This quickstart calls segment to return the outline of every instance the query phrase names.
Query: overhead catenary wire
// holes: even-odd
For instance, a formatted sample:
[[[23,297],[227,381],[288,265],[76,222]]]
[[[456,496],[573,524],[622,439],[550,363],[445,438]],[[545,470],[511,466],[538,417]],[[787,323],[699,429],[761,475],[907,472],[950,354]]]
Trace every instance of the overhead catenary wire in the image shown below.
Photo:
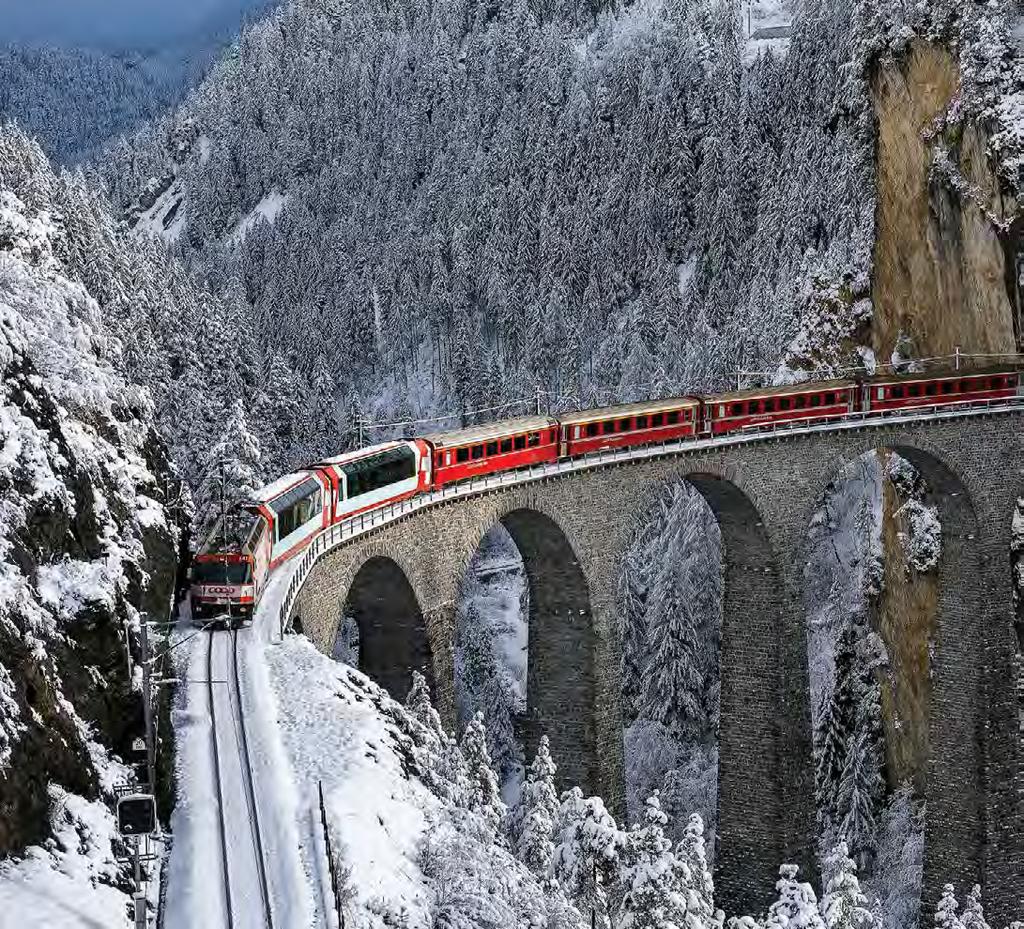
[[[548,409],[581,408],[580,396],[559,393],[538,387],[534,396],[512,400],[498,405],[419,418],[382,422],[360,419],[360,429],[373,430],[391,429],[442,422],[489,413],[493,413],[521,406],[530,409],[541,396],[548,399]],[[853,366],[839,367],[832,366],[797,372],[810,382],[858,374],[870,375],[919,365],[926,366],[947,361],[1023,359],[1024,355],[1017,353],[968,353],[959,351],[953,354]],[[672,382],[656,382],[620,384],[611,389],[594,392],[595,399],[608,398],[607,402],[612,402],[618,394],[641,390],[664,394],[668,392],[680,394],[705,392],[682,386],[672,387]],[[780,370],[762,371],[738,369],[727,379],[738,382],[774,377]]]

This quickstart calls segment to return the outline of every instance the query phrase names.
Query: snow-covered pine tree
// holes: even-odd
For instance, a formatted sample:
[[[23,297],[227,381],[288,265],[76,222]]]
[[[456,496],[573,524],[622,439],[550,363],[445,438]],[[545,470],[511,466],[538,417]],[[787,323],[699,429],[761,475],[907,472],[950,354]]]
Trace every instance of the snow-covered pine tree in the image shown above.
[[[955,896],[953,884],[946,884],[935,911],[934,922],[935,929],[964,929],[964,925],[959,915],[959,904]]]
[[[412,683],[405,702],[406,709],[422,724],[432,732],[440,736],[444,734],[443,728],[439,714],[433,705],[429,686],[423,673],[418,670],[412,670]]]
[[[839,787],[855,727],[856,705],[853,682],[855,655],[852,626],[846,622],[839,634],[835,647],[835,677],[831,695],[818,719],[816,745],[816,784],[817,808],[830,824],[835,822]]]
[[[960,916],[964,929],[991,929],[985,918],[982,898],[982,890],[980,885],[974,884],[969,894]]]
[[[482,712],[478,712],[469,723],[464,732],[460,747],[465,761],[469,779],[466,803],[468,808],[482,817],[492,832],[496,833],[499,825],[506,812],[505,806],[501,798],[497,777],[491,764]]]
[[[546,878],[550,870],[554,851],[553,838],[559,806],[554,780],[556,767],[551,757],[548,736],[541,737],[536,754],[527,773],[515,818],[515,835],[511,836],[517,856],[537,877]]]
[[[202,479],[194,496],[196,510],[194,539],[197,545],[202,543],[213,526],[221,517],[222,507],[230,514],[238,505],[251,499],[252,495],[263,483],[263,467],[259,441],[249,428],[242,400],[238,399],[229,408],[222,436],[209,450],[203,463]]]
[[[610,929],[608,890],[617,878],[619,854],[625,837],[599,797],[584,798],[579,787],[562,793],[555,830],[555,848],[552,860],[552,874],[568,897],[585,917],[593,917],[597,927]]]
[[[818,910],[817,898],[811,885],[797,880],[799,868],[795,865],[785,864],[780,867],[780,877],[776,884],[778,898],[769,908],[764,925],[766,929],[792,929],[797,926],[803,929],[825,929],[825,925]]]
[[[840,841],[826,857],[822,873],[824,892],[819,906],[826,929],[876,929],[875,917],[867,907],[868,900],[861,889],[857,874],[856,864],[849,856],[846,841]]]
[[[647,800],[643,820],[627,833],[620,854],[619,886],[621,891],[614,924],[617,929],[668,929],[685,924],[687,914],[684,878],[685,867],[673,854],[671,843],[665,836],[666,818],[656,794]]]
[[[714,907],[714,887],[706,852],[703,819],[696,812],[690,816],[683,838],[677,845],[675,851],[676,857],[688,869],[684,874],[684,889],[686,897],[687,929],[721,929],[724,919],[724,913]]]

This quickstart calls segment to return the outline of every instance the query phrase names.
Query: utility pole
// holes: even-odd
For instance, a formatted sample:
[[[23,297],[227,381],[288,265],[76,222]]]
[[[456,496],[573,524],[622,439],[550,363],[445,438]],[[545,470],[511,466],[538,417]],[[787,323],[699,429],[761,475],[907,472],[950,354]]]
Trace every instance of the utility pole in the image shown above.
[[[226,559],[228,548],[228,532],[226,512],[226,473],[225,462],[222,458],[220,462],[221,482],[221,489],[222,533],[225,556],[224,566],[225,576],[225,587],[230,587],[229,567],[229,563]],[[230,629],[232,621],[231,604],[230,595],[226,597],[227,603],[227,609],[228,625]]]
[[[961,348],[958,344],[955,348],[955,370],[960,371],[961,354]]]
[[[156,780],[155,768],[156,750],[156,743],[152,699],[152,678],[149,643],[149,628],[148,615],[143,614],[141,624],[142,692],[145,734],[146,752],[147,788],[149,792],[155,794]]]

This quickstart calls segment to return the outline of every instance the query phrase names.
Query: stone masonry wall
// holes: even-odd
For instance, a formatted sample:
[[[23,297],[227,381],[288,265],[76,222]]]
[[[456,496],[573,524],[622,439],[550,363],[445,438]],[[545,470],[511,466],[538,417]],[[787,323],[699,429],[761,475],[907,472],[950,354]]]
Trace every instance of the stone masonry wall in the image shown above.
[[[999,924],[1024,912],[1024,780],[1017,733],[1018,708],[1009,551],[1010,519],[1023,482],[1024,440],[1017,413],[895,426],[879,426],[738,444],[601,467],[444,502],[363,536],[324,556],[313,569],[292,610],[319,649],[331,653],[344,600],[361,565],[374,556],[390,557],[404,572],[420,606],[431,644],[439,709],[449,726],[454,722],[453,652],[455,607],[460,580],[481,538],[499,520],[523,540],[549,521],[560,530],[525,556],[530,584],[555,588],[534,599],[554,605],[542,617],[531,615],[530,700],[542,726],[552,726],[563,713],[563,735],[580,734],[552,745],[565,779],[600,793],[619,816],[624,808],[616,581],[633,526],[664,482],[687,479],[706,497],[722,528],[725,568],[721,668],[722,693],[719,776],[719,850],[716,879],[722,905],[731,913],[756,912],[771,900],[779,862],[796,861],[812,876],[815,829],[803,585],[808,524],[829,482],[867,450],[894,447],[928,478],[944,529],[940,599],[931,669],[933,687],[929,725],[925,898],[932,906],[946,880],[964,890],[975,880],[986,885],[986,909]],[[559,629],[558,614],[571,604],[590,621],[591,631]]]

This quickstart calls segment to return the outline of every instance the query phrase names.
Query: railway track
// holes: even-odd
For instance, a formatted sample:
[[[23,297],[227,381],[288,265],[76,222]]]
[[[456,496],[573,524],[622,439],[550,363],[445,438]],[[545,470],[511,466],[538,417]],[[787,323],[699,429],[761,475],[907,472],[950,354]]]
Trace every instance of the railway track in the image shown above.
[[[225,926],[229,929],[248,929],[257,925],[275,929],[246,723],[238,661],[238,628],[226,632],[208,632],[207,681],[211,728],[213,770],[218,813],[217,824],[220,848]],[[249,843],[244,840],[246,833],[251,837]]]

